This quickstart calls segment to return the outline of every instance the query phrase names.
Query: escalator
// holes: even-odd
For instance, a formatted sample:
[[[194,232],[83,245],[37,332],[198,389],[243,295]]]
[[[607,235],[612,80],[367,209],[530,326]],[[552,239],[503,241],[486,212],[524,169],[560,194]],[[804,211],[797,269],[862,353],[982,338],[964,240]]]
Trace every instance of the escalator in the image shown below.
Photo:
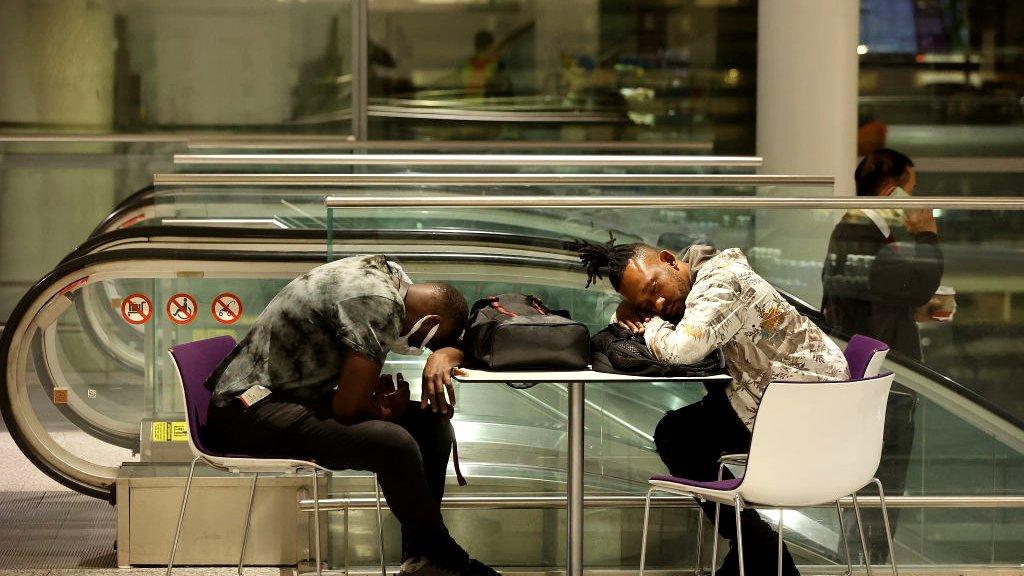
[[[0,340],[5,369],[0,386],[0,407],[17,444],[42,471],[81,493],[110,500],[122,462],[138,461],[158,468],[180,458],[181,454],[161,455],[148,448],[146,424],[171,419],[182,409],[162,350],[174,344],[220,333],[239,334],[283,284],[327,259],[325,231],[136,226],[99,235],[84,244],[42,280],[20,302]],[[597,330],[619,299],[610,291],[583,290],[583,273],[563,241],[515,234],[458,232],[451,230],[352,230],[334,237],[335,258],[347,253],[382,252],[402,262],[416,280],[448,279],[470,298],[506,290],[536,293],[546,301],[565,308]],[[542,385],[527,392],[463,387],[456,425],[470,478],[480,489],[556,493],[564,488],[564,389]],[[589,457],[586,478],[588,493],[635,493],[660,465],[648,434],[664,411],[698,400],[704,390],[666,385],[639,388],[610,385],[591,389],[587,412]],[[887,366],[897,372],[897,381],[920,395],[919,418],[936,419],[990,438],[990,446],[1010,467],[1024,455],[1024,424],[960,385],[919,365],[898,360]],[[194,294],[203,309],[218,292],[229,290],[244,299],[246,314],[238,324],[223,326],[204,314],[186,328],[172,324],[158,309],[143,330],[126,330],[109,295],[144,291],[157,303],[180,291]],[[804,554],[827,564],[838,560],[827,515],[811,511],[803,520],[806,529],[794,529]],[[142,366],[126,366],[114,360],[101,339],[83,340],[83,333],[117,336],[140,355]],[[416,373],[423,359],[399,358],[390,362],[406,374]],[[929,455],[929,466],[944,459],[976,460],[978,455]],[[55,390],[67,396],[55,405]]]

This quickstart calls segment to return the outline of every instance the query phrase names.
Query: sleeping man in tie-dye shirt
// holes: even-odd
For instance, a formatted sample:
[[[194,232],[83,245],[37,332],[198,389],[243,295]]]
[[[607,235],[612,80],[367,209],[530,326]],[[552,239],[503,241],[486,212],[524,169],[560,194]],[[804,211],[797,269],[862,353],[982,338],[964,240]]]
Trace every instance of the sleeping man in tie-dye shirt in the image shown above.
[[[716,347],[723,350],[732,382],[723,390],[712,390],[699,402],[668,413],[659,423],[654,434],[657,451],[673,475],[699,480],[716,480],[718,472],[718,458],[725,453],[748,453],[753,424],[763,392],[772,380],[837,381],[850,377],[843,351],[820,329],[800,313],[750,267],[739,248],[719,252],[708,246],[692,246],[681,256],[644,244],[614,244],[614,239],[603,245],[580,242],[578,249],[588,275],[588,287],[606,270],[612,285],[624,298],[612,321],[643,335],[654,356],[663,361],[682,364],[698,362]],[[748,574],[777,563],[776,537],[771,527],[749,509],[742,512],[745,567]],[[740,573],[735,548],[726,557],[719,574],[729,575]],[[733,522],[720,522],[720,534],[732,542],[736,536]],[[799,574],[788,552],[784,549],[784,573],[791,575]],[[704,502],[708,519],[714,518],[714,506]]]

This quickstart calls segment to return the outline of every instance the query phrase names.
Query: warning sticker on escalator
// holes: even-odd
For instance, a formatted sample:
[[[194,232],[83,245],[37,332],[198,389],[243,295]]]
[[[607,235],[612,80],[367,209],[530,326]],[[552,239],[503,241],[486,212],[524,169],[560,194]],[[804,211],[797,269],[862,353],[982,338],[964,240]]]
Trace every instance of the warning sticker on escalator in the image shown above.
[[[153,442],[185,442],[188,438],[188,432],[187,423],[183,421],[166,422],[154,421],[152,424],[151,434]]]
[[[178,293],[169,298],[165,306],[165,310],[169,319],[173,322],[181,325],[190,323],[195,319],[197,312],[197,303],[195,298],[191,295],[187,293]]]
[[[243,307],[242,300],[235,294],[228,292],[224,292],[214,298],[211,307],[211,314],[216,321],[223,324],[233,324],[241,318],[243,311]]]
[[[153,311],[152,301],[145,295],[140,293],[132,293],[121,300],[120,308],[121,314],[123,319],[130,324],[139,325],[146,323],[151,318]]]

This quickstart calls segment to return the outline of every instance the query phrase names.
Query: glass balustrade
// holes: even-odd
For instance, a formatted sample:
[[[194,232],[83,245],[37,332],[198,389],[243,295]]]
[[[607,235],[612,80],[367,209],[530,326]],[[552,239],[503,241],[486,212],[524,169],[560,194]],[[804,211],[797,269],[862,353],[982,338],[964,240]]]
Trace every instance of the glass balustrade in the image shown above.
[[[546,209],[545,221],[521,225],[529,211],[518,208],[464,208],[459,222],[422,218],[420,226],[395,226],[376,235],[362,232],[379,224],[350,214],[351,223],[322,208],[325,190],[314,188],[322,204],[307,200],[309,214],[333,225],[331,241],[292,230],[247,230],[250,237],[228,238],[196,228],[187,238],[151,234],[130,243],[122,239],[66,263],[25,298],[5,330],[6,400],[16,417],[9,426],[52,472],[98,494],[109,489],[122,462],[134,463],[120,473],[182,475],[188,447],[174,440],[174,423],[183,420],[178,386],[165,352],[171,345],[225,333],[239,337],[286,281],[321,263],[353,253],[382,252],[401,262],[416,281],[449,279],[470,299],[510,290],[536,294],[551,306],[564,308],[597,331],[619,300],[606,283],[587,289],[574,255],[555,240],[581,236],[568,226],[581,208]],[[1012,287],[1020,284],[1019,240],[1007,231],[992,241],[957,231],[999,217],[992,211],[944,209],[938,219],[946,261],[943,282],[956,288],[959,308],[952,323],[922,323],[924,366],[894,356],[887,364],[904,395],[890,401],[890,425],[903,424],[910,441],[884,452],[881,474],[889,474],[889,495],[910,497],[896,513],[897,555],[905,565],[1008,564],[1019,559],[1024,516],[1018,508],[915,508],[915,496],[1024,496],[1024,432],[1021,408],[1014,404],[1015,352],[1020,320]],[[564,560],[564,509],[567,395],[563,387],[544,383],[528,390],[481,384],[459,384],[456,426],[468,488],[449,487],[449,496],[550,496],[556,501],[528,509],[454,509],[444,512],[455,535],[486,562],[511,566],[557,568]],[[756,271],[796,298],[814,304],[804,310],[813,316],[822,295],[820,275],[830,230],[843,211],[800,209],[732,209],[724,206],[712,209],[646,208],[592,209],[588,229],[601,241],[612,228],[622,240],[644,240],[676,251],[695,241],[743,249]],[[639,496],[649,475],[664,471],[649,436],[664,411],[694,402],[705,392],[699,384],[594,385],[587,388],[585,482],[588,496]],[[586,509],[587,566],[633,569],[638,560],[642,507],[599,505]],[[837,518],[830,508],[787,512],[786,525],[799,563],[833,568],[843,562]],[[697,514],[692,507],[655,507],[649,563],[657,569],[692,565]],[[373,510],[359,508],[330,516],[332,566],[372,566],[375,562]],[[346,474],[331,481],[330,496],[373,494],[368,478]],[[391,357],[385,370],[404,373],[417,394],[423,358]],[[596,189],[593,199],[624,192],[652,194],[678,189]],[[397,525],[389,518],[385,527],[389,554],[397,554]],[[813,187],[775,190],[778,195],[815,195]],[[872,550],[885,548],[875,521],[870,536]],[[516,192],[493,187],[472,197]],[[409,186],[386,190],[385,198],[408,192]],[[496,228],[491,222],[515,222],[516,230]],[[396,212],[380,207],[380,221]]]

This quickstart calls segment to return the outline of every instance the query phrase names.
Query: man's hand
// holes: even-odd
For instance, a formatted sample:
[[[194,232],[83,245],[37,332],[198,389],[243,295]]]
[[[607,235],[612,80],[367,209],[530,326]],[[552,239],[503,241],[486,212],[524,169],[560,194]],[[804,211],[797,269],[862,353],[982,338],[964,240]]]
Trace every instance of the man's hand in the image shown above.
[[[650,316],[640,311],[628,302],[624,300],[619,305],[616,310],[616,320],[618,325],[635,333],[643,333],[646,322],[650,321]]]
[[[907,209],[904,211],[903,222],[905,227],[908,232],[915,235],[922,232],[928,232],[937,233],[937,223],[932,213],[932,209]]]
[[[434,413],[439,411],[443,414],[447,414],[450,405],[453,411],[456,403],[456,397],[452,379],[453,375],[463,373],[459,367],[464,357],[463,351],[453,347],[446,347],[433,352],[428,358],[425,364],[422,377],[421,408],[425,409],[429,406]],[[446,403],[445,396],[446,391],[448,399]]]
[[[401,418],[409,401],[410,395],[409,384],[399,372],[397,378],[398,385],[397,389],[390,373],[379,376],[375,391],[375,399],[380,410],[381,417],[385,420],[393,421]]]

